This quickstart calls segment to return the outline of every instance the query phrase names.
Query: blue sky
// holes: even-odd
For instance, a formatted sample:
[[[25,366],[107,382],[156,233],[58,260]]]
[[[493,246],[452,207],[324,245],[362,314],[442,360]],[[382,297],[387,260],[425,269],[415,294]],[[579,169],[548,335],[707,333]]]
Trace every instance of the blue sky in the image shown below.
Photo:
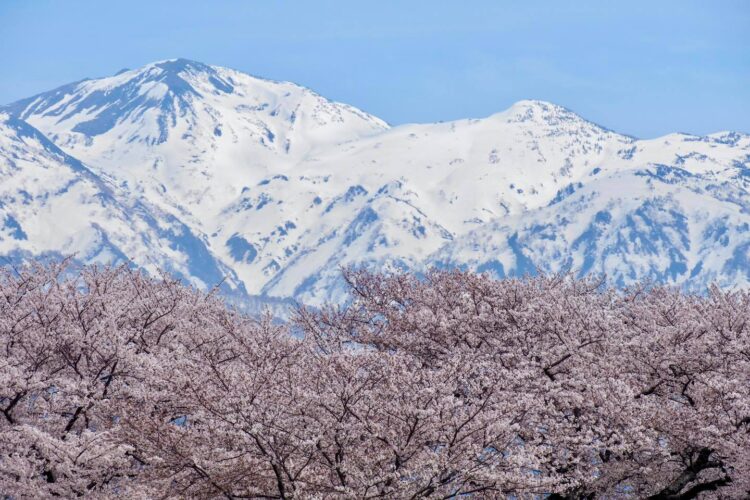
[[[202,1],[130,0],[126,2],[3,0],[0,4],[0,103],[6,103],[80,78],[110,75],[124,67],[133,68],[158,59],[181,57],[232,67],[255,75],[303,84],[330,98],[357,106],[394,124],[488,116],[521,99],[542,99],[566,106],[585,117],[617,131],[641,137],[652,137],[674,131],[705,133],[729,129],[750,132],[750,0],[695,1],[691,0],[612,1],[388,0],[248,0]]]

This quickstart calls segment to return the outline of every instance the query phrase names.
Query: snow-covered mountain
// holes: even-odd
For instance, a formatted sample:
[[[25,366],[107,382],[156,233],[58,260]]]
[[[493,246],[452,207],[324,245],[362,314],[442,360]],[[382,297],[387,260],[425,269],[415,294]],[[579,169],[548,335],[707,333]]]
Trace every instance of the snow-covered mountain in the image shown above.
[[[728,132],[702,137],[676,134],[653,140],[638,140],[604,129],[557,105],[526,100],[485,119],[393,127],[351,106],[332,102],[298,85],[260,79],[232,70],[179,59],[155,63],[106,78],[81,81],[5,106],[6,122],[40,130],[39,145],[17,145],[28,160],[11,172],[14,186],[37,170],[85,173],[92,189],[66,202],[80,224],[66,232],[67,239],[28,232],[26,240],[13,238],[12,221],[0,235],[0,254],[79,251],[87,260],[126,256],[142,266],[149,259],[206,285],[223,273],[233,289],[265,297],[292,298],[314,304],[341,297],[340,265],[353,264],[422,270],[431,265],[465,267],[504,276],[544,270],[605,273],[616,284],[647,278],[700,289],[711,281],[738,286],[750,285],[750,136]],[[0,207],[19,223],[23,198],[3,192]],[[95,219],[98,191],[111,193],[105,224]],[[27,225],[44,228],[53,222],[36,209],[23,212]],[[117,241],[108,252],[94,251],[88,236],[96,225],[100,240]],[[10,166],[19,152],[4,147],[0,155]],[[173,240],[188,233],[195,246]],[[158,232],[174,225],[172,240]],[[37,158],[61,158],[54,166]],[[47,192],[45,201],[59,197]]]

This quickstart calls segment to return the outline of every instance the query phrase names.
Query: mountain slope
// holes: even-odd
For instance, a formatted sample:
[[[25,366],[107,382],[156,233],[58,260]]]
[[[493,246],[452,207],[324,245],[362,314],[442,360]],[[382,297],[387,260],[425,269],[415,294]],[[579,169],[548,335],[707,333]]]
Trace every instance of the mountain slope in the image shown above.
[[[545,207],[503,220],[496,220],[468,234],[460,241],[442,248],[429,261],[439,267],[466,266],[501,277],[534,273],[539,269],[548,272],[571,270],[581,275],[591,272],[603,274],[615,284],[622,285],[645,279],[660,283],[682,283],[697,291],[714,282],[724,286],[749,286],[750,279],[750,169],[738,166],[735,179],[720,180],[714,175],[693,173],[676,166],[652,165],[647,168],[620,172],[571,189],[569,194]]]
[[[208,287],[220,283],[225,276],[230,277],[225,286],[227,292],[242,292],[241,283],[233,279],[231,270],[212,257],[202,239],[178,219],[149,207],[147,202],[126,197],[107,179],[99,177],[79,161],[63,152],[38,131],[22,120],[0,113],[0,239],[0,255],[13,259],[34,256],[74,255],[77,259],[88,262],[121,262],[130,260],[152,272],[165,268],[197,286]]]
[[[424,270],[429,265],[462,266],[503,276],[541,270],[604,273],[619,285],[646,278],[697,288],[715,280],[728,285],[748,285],[748,186],[750,167],[750,136],[728,132],[704,137],[676,134],[653,140],[639,140],[604,129],[562,107],[539,101],[521,101],[505,111],[483,119],[389,127],[384,122],[350,106],[331,102],[295,84],[258,79],[229,69],[179,59],[155,63],[108,78],[85,80],[4,107],[6,112],[30,122],[67,153],[79,158],[100,178],[110,180],[125,205],[145,204],[157,219],[174,217],[196,236],[217,269],[224,269],[252,294],[293,298],[312,303],[341,298],[340,266],[355,263],[379,268]]]

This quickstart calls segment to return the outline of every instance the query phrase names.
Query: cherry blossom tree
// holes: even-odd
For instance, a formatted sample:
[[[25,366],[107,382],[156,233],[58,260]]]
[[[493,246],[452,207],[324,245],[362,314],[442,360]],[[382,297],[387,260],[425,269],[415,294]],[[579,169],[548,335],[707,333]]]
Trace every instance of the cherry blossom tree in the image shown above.
[[[59,264],[43,265],[35,263],[20,269],[3,268],[0,277],[0,485],[0,492],[15,498],[64,497],[128,493],[134,495],[147,487],[136,479],[144,465],[134,452],[134,448],[121,438],[122,405],[130,398],[137,400],[140,393],[158,391],[151,377],[154,367],[169,363],[172,342],[184,327],[200,328],[194,319],[199,315],[203,325],[212,325],[213,316],[226,314],[226,309],[218,301],[190,289],[167,277],[152,279],[128,268],[73,267],[67,260]]]
[[[750,295],[746,292],[729,293],[713,288],[707,296],[687,295],[667,288],[641,287],[619,293],[603,288],[598,281],[556,277],[498,281],[462,272],[432,272],[422,279],[409,275],[385,277],[364,272],[347,272],[354,299],[346,309],[330,307],[319,313],[303,311],[299,319],[304,330],[318,337],[365,346],[384,352],[409,352],[435,367],[474,352],[475,359],[486,359],[497,375],[499,368],[509,368],[508,377],[498,381],[499,391],[519,383],[519,391],[532,400],[517,436],[524,441],[542,440],[552,450],[538,468],[543,476],[554,479],[553,496],[574,498],[625,495],[660,498],[691,498],[707,493],[744,499],[750,490],[748,459],[750,447],[750,348]]]
[[[656,433],[658,439],[631,456],[620,474],[638,493],[656,498],[693,498],[699,494],[713,492],[717,495],[745,498],[750,494],[750,355],[750,295],[746,292],[725,292],[713,287],[705,297],[685,295],[673,290],[659,288],[648,291],[634,290],[623,298],[622,314],[624,323],[629,333],[619,374],[633,389],[635,396],[629,418],[634,424],[646,426]]]
[[[318,310],[300,307],[290,322],[248,317],[226,307],[219,297],[194,290],[167,276],[149,277],[127,267],[76,267],[67,262],[1,270],[0,292],[0,493],[13,498],[59,497],[322,498],[450,498],[468,494],[475,498],[533,497],[566,498],[746,498],[750,490],[750,294],[712,289],[703,297],[647,285],[617,292],[596,280],[558,276],[503,280],[457,271],[433,271],[424,276],[345,271],[352,295],[345,306],[330,305]]]

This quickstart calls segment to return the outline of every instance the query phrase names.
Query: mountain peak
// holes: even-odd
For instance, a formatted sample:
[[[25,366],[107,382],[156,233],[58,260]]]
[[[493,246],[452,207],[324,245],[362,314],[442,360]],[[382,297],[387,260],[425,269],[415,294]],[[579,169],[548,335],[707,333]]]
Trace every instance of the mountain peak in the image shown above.
[[[525,115],[531,118],[546,120],[553,118],[565,117],[582,119],[581,117],[566,107],[551,102],[540,100],[527,99],[518,101],[504,112],[519,115]]]
[[[141,86],[149,84],[158,83],[166,85],[166,90],[176,96],[183,96],[188,94],[201,95],[191,80],[200,79],[206,79],[218,91],[229,93],[233,92],[233,86],[218,74],[217,68],[200,62],[181,58],[177,58],[153,62],[142,67],[125,73],[119,73],[113,77],[104,78],[99,81],[108,84],[128,84]]]
[[[184,58],[173,58],[154,62],[147,65],[143,68],[157,68],[161,70],[165,73],[178,74],[184,72],[192,72],[213,73],[217,72],[213,67],[204,63]]]
[[[540,100],[527,99],[518,101],[502,112],[495,114],[500,119],[512,123],[524,123],[531,125],[539,126],[557,133],[563,128],[570,132],[577,130],[585,133],[614,134],[625,140],[633,140],[633,137],[615,132],[608,128],[591,121],[585,118],[568,108],[551,102]]]
[[[330,101],[296,84],[262,79],[237,71],[184,58],[175,58],[158,61],[108,77],[86,80],[61,87],[3,107],[7,111],[54,135],[72,149],[85,148],[95,139],[113,147],[120,142],[150,146],[164,143],[169,139],[192,144],[199,151],[213,148],[216,142],[248,140],[260,146],[262,154],[295,153],[304,154],[312,144],[346,141],[387,129],[384,122],[353,107]]]
[[[107,133],[119,124],[130,122],[141,124],[133,132],[150,142],[160,143],[165,141],[170,127],[174,127],[179,119],[190,115],[195,99],[201,99],[206,93],[219,94],[230,94],[235,90],[230,78],[219,73],[221,69],[203,63],[182,58],[154,62],[133,70],[123,70],[112,76],[83,80],[7,105],[3,109],[22,118],[38,122],[42,119],[56,126],[66,124],[60,128],[92,137]],[[154,121],[153,127],[147,124]]]
[[[155,61],[149,64],[154,65],[171,65],[175,67],[204,67],[209,66],[202,62],[186,58],[180,57],[176,58],[171,58]]]
[[[519,108],[528,109],[528,108],[545,110],[553,109],[557,109],[564,110],[567,109],[554,103],[548,101],[533,99],[524,99],[517,101],[511,105],[511,109],[515,108]]]

